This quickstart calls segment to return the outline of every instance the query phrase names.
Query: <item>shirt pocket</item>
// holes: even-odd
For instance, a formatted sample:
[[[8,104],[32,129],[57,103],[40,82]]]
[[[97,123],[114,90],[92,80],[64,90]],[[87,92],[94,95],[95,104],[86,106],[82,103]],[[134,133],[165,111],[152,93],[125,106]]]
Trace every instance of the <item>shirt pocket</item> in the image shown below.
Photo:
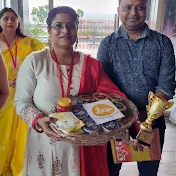
[[[155,49],[145,49],[142,53],[143,57],[142,61],[144,62],[142,63],[144,74],[150,77],[155,77],[159,75],[160,64],[161,60],[160,62],[161,58],[160,60],[160,54],[159,50]]]

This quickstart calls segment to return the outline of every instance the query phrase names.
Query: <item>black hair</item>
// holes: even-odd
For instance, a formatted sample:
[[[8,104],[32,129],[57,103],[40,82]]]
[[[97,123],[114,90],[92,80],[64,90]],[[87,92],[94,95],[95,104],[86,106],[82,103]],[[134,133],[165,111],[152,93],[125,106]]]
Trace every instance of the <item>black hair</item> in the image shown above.
[[[119,0],[119,6],[120,4],[122,0]],[[146,0],[146,4],[147,2],[149,0]]]
[[[10,12],[14,13],[16,18],[19,18],[16,12],[11,8],[6,7],[4,8],[0,11],[0,19],[3,17],[4,13],[9,12]],[[20,25],[20,21],[16,30],[16,33],[18,36],[23,38],[26,37],[21,31]],[[2,32],[2,29],[0,25],[0,32]]]
[[[48,16],[46,20],[47,25],[50,27],[53,20],[57,14],[64,13],[69,14],[73,19],[76,23],[78,26],[79,22],[79,16],[74,9],[68,6],[59,6],[57,7],[56,7],[50,10],[48,14]]]

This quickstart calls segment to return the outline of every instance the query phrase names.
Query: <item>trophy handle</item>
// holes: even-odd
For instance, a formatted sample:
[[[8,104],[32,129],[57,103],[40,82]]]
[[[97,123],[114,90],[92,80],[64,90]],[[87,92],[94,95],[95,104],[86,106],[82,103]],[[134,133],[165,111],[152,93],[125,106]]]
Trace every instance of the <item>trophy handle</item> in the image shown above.
[[[168,102],[167,109],[171,108],[173,106],[174,102]]]
[[[155,95],[151,90],[148,95],[148,102],[147,109],[149,109],[151,107],[152,101]]]

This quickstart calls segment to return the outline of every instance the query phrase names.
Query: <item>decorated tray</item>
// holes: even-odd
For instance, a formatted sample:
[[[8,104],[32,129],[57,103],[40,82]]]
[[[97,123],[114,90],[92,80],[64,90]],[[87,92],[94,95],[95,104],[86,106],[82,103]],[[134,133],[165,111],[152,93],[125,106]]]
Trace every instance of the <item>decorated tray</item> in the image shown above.
[[[122,139],[125,135],[125,130],[126,130],[136,121],[138,116],[138,112],[136,107],[130,100],[123,98],[120,96],[116,94],[94,93],[88,93],[90,94],[86,94],[72,97],[73,111],[74,115],[79,119],[82,120],[85,125],[82,128],[82,129],[77,132],[71,132],[67,134],[62,133],[64,132],[59,131],[60,134],[62,138],[62,140],[72,143],[72,144],[88,146],[94,145],[103,144],[113,139]],[[90,103],[101,100],[105,100],[108,99],[123,113],[124,117],[123,117],[119,119],[100,124],[97,125],[93,119],[87,112],[84,108],[83,105],[84,104]]]

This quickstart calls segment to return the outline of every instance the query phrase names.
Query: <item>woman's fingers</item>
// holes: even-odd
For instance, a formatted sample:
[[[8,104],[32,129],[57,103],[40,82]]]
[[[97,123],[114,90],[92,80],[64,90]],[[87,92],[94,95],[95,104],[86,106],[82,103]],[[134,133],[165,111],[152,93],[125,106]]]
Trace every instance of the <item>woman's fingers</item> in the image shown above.
[[[46,135],[53,138],[53,139],[56,138],[54,139],[59,140],[60,139],[60,135],[54,130],[53,132],[54,127],[52,130],[49,125],[51,121],[50,122],[50,117],[44,117],[39,119],[38,120],[37,122],[38,124],[42,129]]]
[[[49,125],[52,130],[56,133],[59,134],[59,133],[57,129],[57,128],[54,123],[50,123]]]
[[[60,140],[61,138],[59,135],[54,132],[49,128],[44,131],[47,136],[52,138],[56,140]]]

